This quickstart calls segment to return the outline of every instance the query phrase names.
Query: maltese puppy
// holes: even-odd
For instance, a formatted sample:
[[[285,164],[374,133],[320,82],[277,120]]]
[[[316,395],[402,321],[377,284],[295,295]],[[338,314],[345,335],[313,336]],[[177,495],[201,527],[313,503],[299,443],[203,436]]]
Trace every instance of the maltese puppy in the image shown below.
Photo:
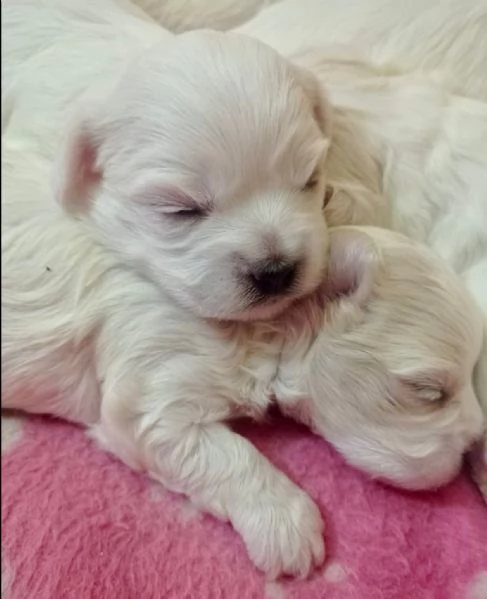
[[[59,143],[63,146],[55,166],[54,183],[58,200],[73,217],[84,220],[97,240],[169,293],[174,300],[203,317],[238,320],[269,318],[316,287],[324,273],[327,236],[322,210],[325,181],[323,165],[329,143],[327,105],[313,76],[282,59],[276,52],[251,38],[230,33],[197,32],[176,36],[109,1],[101,6],[92,0],[75,3],[62,0],[20,0],[4,8],[3,150],[8,202],[15,204],[29,187],[36,210],[53,210],[47,180]],[[6,210],[6,219],[18,218],[19,208]],[[68,127],[70,132],[62,140],[59,133]]]
[[[472,386],[472,374],[481,350],[483,315],[456,275],[424,246],[384,229],[341,227],[331,230],[331,249],[328,278],[321,291],[310,300],[295,306],[288,320],[293,319],[281,356],[275,392],[283,410],[307,424],[332,443],[349,462],[372,476],[411,490],[439,487],[452,479],[460,469],[463,454],[482,433],[482,414]]]
[[[327,229],[322,210],[326,181],[323,166],[329,141],[326,101],[321,97],[315,78],[261,43],[241,35],[200,32],[177,37],[167,33],[122,2],[50,0],[20,0],[3,7],[2,182],[2,406],[55,415],[88,426],[99,442],[134,468],[141,468],[170,488],[182,492],[207,511],[232,522],[242,536],[256,565],[273,576],[283,573],[303,575],[323,559],[322,520],[312,501],[224,423],[237,413],[261,414],[267,408],[280,347],[270,325],[253,324],[277,314],[318,287],[326,271]],[[52,201],[51,172],[57,201]]]
[[[484,75],[487,58],[487,3],[475,1],[439,0],[427,6],[422,1],[374,0],[346,3],[335,0],[283,0],[268,7],[257,6],[256,0],[240,2],[238,15],[231,1],[220,0],[211,11],[206,5],[176,9],[173,4],[152,0],[142,5],[154,18],[182,30],[213,21],[221,28],[227,22],[246,23],[236,30],[267,43],[289,59],[317,76],[333,107],[333,137],[326,164],[328,182],[326,218],[330,226],[354,224],[386,227],[399,231],[432,247],[459,273],[484,312],[484,347],[474,375],[477,395],[487,415],[487,209],[485,191],[487,184],[487,79]],[[487,485],[487,437],[482,482]]]

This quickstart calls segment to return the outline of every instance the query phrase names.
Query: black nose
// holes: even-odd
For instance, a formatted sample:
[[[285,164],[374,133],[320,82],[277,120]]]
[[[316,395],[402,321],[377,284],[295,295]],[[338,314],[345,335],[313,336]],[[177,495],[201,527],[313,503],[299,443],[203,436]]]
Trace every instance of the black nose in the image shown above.
[[[288,290],[293,284],[296,278],[297,270],[297,263],[275,262],[269,262],[262,265],[251,273],[250,278],[255,289],[262,295],[271,296],[280,294]]]

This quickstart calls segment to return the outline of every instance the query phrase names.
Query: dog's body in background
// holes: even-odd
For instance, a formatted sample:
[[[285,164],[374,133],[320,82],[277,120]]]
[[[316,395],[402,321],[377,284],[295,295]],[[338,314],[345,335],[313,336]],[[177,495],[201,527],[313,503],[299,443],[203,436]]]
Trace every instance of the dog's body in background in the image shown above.
[[[293,293],[277,294],[279,302],[263,308],[245,293],[218,294],[218,273],[226,290],[237,282],[208,257],[228,255],[228,245],[212,246],[200,256],[194,251],[199,236],[184,229],[207,208],[174,183],[174,170],[185,166],[183,146],[168,170],[173,179],[155,182],[149,177],[133,182],[132,172],[149,163],[160,167],[163,134],[145,155],[147,137],[134,135],[134,121],[149,130],[152,126],[129,85],[117,87],[117,78],[125,75],[127,56],[144,52],[152,43],[173,44],[172,36],[151,25],[130,5],[86,3],[20,0],[8,8],[4,25],[13,27],[5,47],[2,113],[4,231],[2,242],[2,398],[3,406],[53,414],[87,425],[103,445],[133,467],[141,467],[170,488],[184,493],[206,510],[231,521],[243,537],[253,561],[269,574],[304,574],[323,558],[322,521],[312,501],[223,422],[234,416],[263,414],[274,394],[287,412],[296,399],[301,416],[323,434],[332,434],[324,412],[303,414],[303,395],[315,401],[322,385],[332,385],[333,368],[308,381],[295,381],[296,361],[291,353],[279,364],[290,322],[238,323],[282,312],[294,300],[312,290],[325,270],[327,235],[320,208],[326,180],[320,161],[327,151],[327,111],[314,86],[314,79],[254,43],[229,38],[229,49],[248,56],[240,75],[261,100],[237,105],[255,126],[238,130],[248,137],[227,139],[225,129],[217,139],[227,151],[219,163],[229,168],[234,186],[227,190],[229,172],[217,172],[213,184],[238,200],[247,199],[245,160],[235,173],[225,159],[247,155],[280,177],[261,189],[252,189],[243,213],[232,221],[241,204],[216,206],[223,213],[215,221],[214,238],[235,241],[236,222],[254,232],[257,214],[272,226],[272,253],[299,254],[303,263]],[[300,365],[317,332],[336,320],[338,334],[350,332],[357,356],[348,356],[349,366],[364,353],[376,352],[381,377],[371,383],[374,391],[383,387],[401,412],[410,405],[413,420],[400,419],[401,428],[416,427],[416,405],[425,428],[401,448],[379,439],[369,463],[356,458],[354,441],[340,446],[339,433],[333,441],[348,457],[373,474],[407,486],[419,487],[443,483],[455,473],[461,455],[478,432],[479,414],[468,382],[480,343],[480,319],[453,276],[412,244],[398,242],[402,257],[386,264],[389,275],[382,279],[379,234],[376,271],[365,266],[372,242],[356,243],[351,265],[346,244],[335,254],[336,270],[328,276],[345,295],[323,320],[323,306],[313,309],[315,316],[293,349]],[[413,267],[423,265],[432,283],[427,291],[444,303],[437,313],[422,312],[423,321],[398,305],[410,299],[407,292],[398,293],[392,304],[362,290],[361,280],[399,284],[407,255]],[[63,125],[60,115],[87,90],[94,73],[103,90],[115,84],[115,92],[103,95],[101,117],[98,89],[93,100],[95,116],[77,123],[67,140],[65,160],[58,168],[56,188],[64,207],[80,216],[79,220],[68,218],[52,200],[48,178]],[[153,225],[167,216],[186,220],[176,233],[189,239],[173,248],[159,247]],[[382,347],[371,347],[363,321],[373,302],[379,323],[389,323],[378,337]],[[413,349],[398,347],[383,335],[397,326],[402,332],[406,322],[417,329]],[[210,54],[227,77],[225,53],[220,54],[220,37],[186,38],[199,51],[209,39]],[[374,407],[356,412],[369,437],[357,445],[381,437],[382,427],[373,425]],[[198,164],[198,174],[213,166],[220,146],[207,146],[207,163]],[[412,351],[422,359],[401,372],[391,348],[399,361]],[[317,345],[318,360],[327,365],[328,330]],[[135,196],[150,212],[125,211]],[[151,212],[162,194],[171,200],[158,215]],[[446,441],[452,453],[443,465],[436,459]],[[156,101],[144,84],[143,70],[141,79],[134,78],[148,101]],[[422,285],[413,286],[413,305],[421,307]],[[271,114],[277,126],[270,136],[262,118]],[[210,315],[238,321],[226,324],[206,322]],[[406,456],[414,464],[419,458],[425,467],[416,476]],[[249,285],[249,273],[239,271],[238,285]],[[257,241],[240,237],[235,251]],[[182,76],[175,61],[168,67],[170,76]],[[147,68],[158,74],[158,60],[147,59]],[[447,326],[457,312],[466,314],[454,327]],[[237,91],[227,80],[227,99]],[[195,115],[187,108],[180,113],[187,119]],[[348,284],[342,283],[346,265],[349,270]],[[186,46],[177,46],[174,53],[180,57]],[[337,379],[336,392],[347,394]],[[263,141],[273,140],[275,153]],[[272,154],[273,168],[263,160]],[[335,428],[343,417],[334,413]],[[261,97],[267,83],[270,95]],[[179,139],[172,130],[168,139]]]

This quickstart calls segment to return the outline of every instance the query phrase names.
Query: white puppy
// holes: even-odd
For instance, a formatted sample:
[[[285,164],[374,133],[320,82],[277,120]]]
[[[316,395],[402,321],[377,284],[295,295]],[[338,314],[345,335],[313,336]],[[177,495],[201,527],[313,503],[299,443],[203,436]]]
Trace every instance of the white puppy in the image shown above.
[[[133,468],[143,470],[170,489],[184,494],[202,509],[231,522],[244,541],[254,563],[272,577],[281,573],[304,575],[323,559],[322,519],[309,497],[277,470],[247,441],[230,430],[225,421],[238,415],[259,416],[268,408],[282,340],[269,324],[226,324],[202,319],[173,300],[163,290],[92,240],[82,223],[60,219],[48,214],[31,218],[4,231],[2,239],[2,406],[58,416],[87,426],[100,444]]]
[[[58,198],[67,210],[88,222],[98,240],[170,292],[173,298],[203,316],[236,319],[269,317],[318,285],[323,273],[327,239],[322,209],[325,182],[322,166],[328,145],[326,104],[320,97],[314,77],[282,60],[276,52],[249,38],[232,34],[192,33],[176,37],[124,10],[118,3],[85,2],[20,0],[4,7],[3,157],[7,202],[14,204],[27,188],[34,192],[27,212],[53,211],[47,180],[62,132],[71,122],[55,181]],[[19,218],[19,208],[5,210],[6,222]],[[26,181],[26,164],[32,173]]]
[[[460,468],[463,453],[482,432],[482,414],[472,386],[472,374],[482,344],[482,314],[459,280],[444,263],[423,246],[385,229],[342,227],[331,230],[331,249],[328,278],[319,294],[294,308],[295,321],[282,352],[275,390],[278,399],[286,412],[302,420],[335,445],[348,461],[373,476],[410,489],[421,489],[439,486],[450,480]],[[311,336],[306,327],[317,328]]]
[[[315,289],[326,271],[327,233],[322,209],[325,184],[322,166],[328,145],[326,108],[313,77],[282,60],[276,52],[247,37],[207,32],[174,37],[120,2],[19,0],[3,6],[2,185],[2,406],[57,415],[91,427],[94,435],[110,450],[135,468],[140,466],[169,487],[182,492],[211,513],[230,519],[245,541],[254,562],[269,574],[304,574],[323,558],[322,522],[318,511],[308,497],[263,459],[251,445],[230,431],[222,422],[237,412],[257,414],[266,409],[281,343],[269,343],[267,327],[208,326],[203,317],[232,321],[268,318]],[[57,197],[63,209],[53,201],[50,178],[53,170]]]
[[[333,141],[326,165],[327,177],[335,192],[326,210],[329,225],[366,224],[392,228],[424,242],[437,251],[462,276],[487,317],[487,88],[487,0],[439,0],[426,6],[422,0],[376,0],[344,2],[340,0],[283,0],[261,10],[252,20],[247,16],[256,10],[254,0],[240,3],[240,23],[247,22],[237,30],[259,39],[317,75],[333,105],[334,119]],[[179,30],[193,28],[211,13],[201,2],[189,9],[153,0],[147,8],[157,21],[172,23],[177,12]],[[487,415],[487,333],[476,374],[476,390]],[[223,24],[227,18],[235,22],[232,0],[221,0],[215,8],[214,20]],[[487,472],[487,443],[484,466]]]

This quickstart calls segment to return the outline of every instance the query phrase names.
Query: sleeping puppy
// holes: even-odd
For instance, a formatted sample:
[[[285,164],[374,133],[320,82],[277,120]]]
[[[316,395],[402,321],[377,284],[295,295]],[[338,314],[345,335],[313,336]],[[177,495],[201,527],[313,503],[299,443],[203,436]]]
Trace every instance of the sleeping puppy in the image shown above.
[[[94,240],[84,223],[45,213],[6,229],[2,238],[2,406],[62,417],[87,427],[98,443],[134,469],[140,469],[172,490],[183,494],[205,511],[230,522],[241,535],[253,562],[271,577],[283,574],[304,576],[324,558],[322,517],[311,499],[226,424],[240,415],[259,419],[275,399],[284,411],[331,440],[349,461],[372,475],[415,490],[444,484],[457,473],[462,456],[480,432],[481,415],[471,385],[472,370],[479,351],[481,316],[454,275],[425,249],[401,237],[377,229],[332,231],[329,268],[323,287],[273,321],[245,322],[203,319],[177,302],[165,291]]]
[[[482,415],[472,384],[472,373],[482,345],[482,313],[454,273],[422,245],[384,229],[341,227],[332,230],[328,278],[320,292],[303,307],[295,306],[295,325],[291,325],[281,357],[275,391],[280,404],[286,412],[307,424],[332,443],[349,462],[374,477],[411,490],[437,487],[449,481],[460,469],[463,454],[482,433]],[[307,337],[303,319],[317,332]]]
[[[175,37],[119,2],[53,0],[19,0],[3,7],[4,37],[2,111],[4,222],[13,224],[39,212],[55,212],[50,191],[51,170],[60,144],[64,145],[54,171],[55,194],[65,210],[83,221],[101,243],[168,292],[174,300],[203,317],[244,320],[269,318],[316,287],[324,273],[327,237],[322,208],[325,179],[323,164],[329,140],[326,102],[322,100],[314,78],[259,42],[236,34],[197,32]]]
[[[323,164],[328,144],[326,102],[322,100],[314,78],[257,41],[239,35],[202,32],[177,37],[165,32],[123,1],[18,0],[3,6],[2,117],[2,406],[33,412],[48,413],[86,425],[103,445],[131,466],[143,469],[172,489],[183,492],[204,509],[230,521],[241,534],[255,563],[269,574],[304,574],[323,559],[322,520],[311,500],[223,423],[237,412],[260,414],[267,408],[281,342],[273,342],[272,325],[234,323],[262,323],[318,287],[326,270],[327,230],[322,210],[325,182]],[[54,182],[57,204],[51,190],[52,171]]]

